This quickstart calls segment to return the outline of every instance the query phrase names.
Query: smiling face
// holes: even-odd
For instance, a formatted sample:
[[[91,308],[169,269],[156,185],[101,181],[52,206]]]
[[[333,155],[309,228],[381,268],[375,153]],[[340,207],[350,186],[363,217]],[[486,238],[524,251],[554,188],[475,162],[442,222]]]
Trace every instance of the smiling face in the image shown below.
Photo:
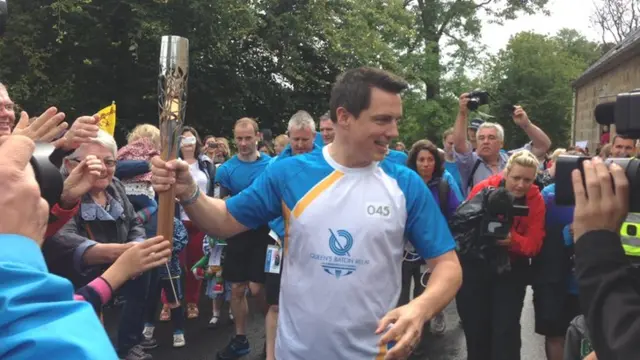
[[[100,144],[96,143],[88,143],[80,146],[76,152],[74,157],[65,160],[65,165],[70,173],[81,161],[82,161],[89,155],[94,155],[98,159],[102,161],[103,167],[99,177],[95,182],[91,191],[101,191],[106,189],[112,182],[116,166],[116,160],[111,150]]]
[[[0,136],[10,135],[15,124],[15,117],[14,104],[12,100],[11,100],[7,91],[4,87],[0,87]]]
[[[382,161],[387,154],[389,145],[393,139],[398,137],[398,122],[402,115],[402,101],[400,95],[392,93],[376,88],[371,88],[371,93],[370,106],[362,111],[357,119],[344,108],[337,108],[339,131],[344,131],[349,143],[351,144],[352,152],[351,156],[364,166],[369,164],[374,161]]]

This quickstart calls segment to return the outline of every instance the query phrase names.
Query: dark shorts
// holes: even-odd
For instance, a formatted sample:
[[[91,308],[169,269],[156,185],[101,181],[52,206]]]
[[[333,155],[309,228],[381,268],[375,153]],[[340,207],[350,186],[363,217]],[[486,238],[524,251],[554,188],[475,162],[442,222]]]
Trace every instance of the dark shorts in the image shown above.
[[[269,228],[265,226],[255,230],[250,230],[227,239],[227,243],[223,269],[223,276],[225,280],[234,283],[238,283],[251,282],[265,284],[265,273],[264,269],[266,250],[272,239],[269,235]]]
[[[279,305],[279,298],[281,279],[281,274],[266,273],[266,280],[265,285],[266,297],[267,305]]]
[[[575,317],[581,314],[579,300],[577,295],[568,294],[565,282],[556,284],[539,284],[534,286],[535,331],[538,334],[549,337],[558,337],[565,336],[570,323]]]

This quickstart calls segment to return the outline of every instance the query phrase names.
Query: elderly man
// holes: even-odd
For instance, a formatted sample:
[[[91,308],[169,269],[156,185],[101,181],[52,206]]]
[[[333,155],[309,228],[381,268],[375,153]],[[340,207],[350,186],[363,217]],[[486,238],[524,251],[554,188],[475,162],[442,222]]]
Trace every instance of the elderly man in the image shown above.
[[[485,179],[502,171],[506,166],[509,154],[501,151],[504,144],[504,130],[501,124],[485,122],[480,125],[476,133],[477,148],[474,150],[471,144],[467,140],[467,119],[469,111],[467,106],[469,99],[466,93],[460,96],[458,113],[454,127],[453,137],[455,158],[461,177],[465,193],[470,191],[472,187]],[[532,123],[526,113],[520,106],[516,106],[512,115],[514,123],[520,127],[529,136],[531,143],[527,144],[523,149],[529,150],[538,157],[544,156],[551,144],[550,139],[541,129]]]
[[[393,139],[398,137],[398,121],[402,116],[402,93],[409,85],[394,75],[378,69],[358,68],[346,72],[339,77],[332,90],[330,104],[335,130],[334,142],[317,151],[274,162],[248,189],[225,201],[208,197],[199,192],[185,162],[178,160],[166,162],[154,157],[152,167],[154,188],[159,192],[169,191],[173,185],[176,195],[193,221],[214,236],[229,237],[283,216],[286,224],[279,316],[276,344],[276,357],[280,359],[354,359],[371,358],[404,359],[412,352],[420,339],[424,323],[450,303],[461,285],[461,269],[455,251],[455,243],[442,214],[429,191],[417,174],[406,167],[383,160]],[[396,308],[400,292],[401,264],[406,240],[410,241],[433,270],[425,292],[405,306]]]
[[[299,155],[313,151],[321,151],[321,147],[316,144],[313,140],[316,132],[315,123],[310,114],[304,111],[299,111],[293,115],[288,124],[288,133],[292,141],[290,145],[287,145],[280,155],[272,160],[272,162],[279,161],[289,157]],[[266,360],[275,360],[275,345],[277,322],[281,277],[281,260],[278,264],[267,270],[265,286],[267,306],[269,306],[265,322],[266,346]],[[282,259],[282,242],[285,237],[285,226],[283,216],[269,223],[271,230],[270,234],[274,241],[270,246],[274,252],[274,259],[276,254]]]

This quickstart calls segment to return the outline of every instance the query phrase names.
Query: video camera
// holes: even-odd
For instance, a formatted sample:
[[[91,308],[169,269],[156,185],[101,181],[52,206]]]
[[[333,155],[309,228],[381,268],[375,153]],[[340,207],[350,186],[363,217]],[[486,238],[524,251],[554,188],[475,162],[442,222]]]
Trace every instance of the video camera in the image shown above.
[[[484,237],[488,237],[500,240],[506,239],[508,236],[516,216],[527,216],[529,212],[529,208],[525,205],[517,204],[517,200],[504,186],[496,189],[488,195],[484,205],[485,212],[481,224],[480,235]]]
[[[617,94],[615,101],[597,105],[594,111],[596,121],[602,125],[616,124],[616,133],[634,139],[640,138],[640,88],[629,92]],[[575,206],[575,200],[570,172],[577,168],[584,175],[583,162],[591,157],[586,157],[562,155],[556,161],[556,205]],[[615,163],[624,169],[629,183],[629,212],[640,212],[640,160],[635,158],[608,158],[607,163]]]
[[[36,179],[39,185],[42,197],[49,203],[50,207],[54,205],[59,201],[63,188],[64,181],[59,169],[65,156],[69,153],[60,149],[55,149],[53,145],[48,143],[37,143],[36,148],[30,162],[35,174]],[[0,0],[0,36],[4,35],[8,18],[8,8],[6,0]]]

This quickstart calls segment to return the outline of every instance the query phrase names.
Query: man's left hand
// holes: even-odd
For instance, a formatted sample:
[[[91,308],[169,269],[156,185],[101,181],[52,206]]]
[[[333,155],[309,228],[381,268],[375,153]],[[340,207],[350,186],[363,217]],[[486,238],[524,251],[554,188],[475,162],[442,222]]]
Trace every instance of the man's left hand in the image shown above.
[[[81,145],[90,141],[98,136],[99,127],[98,124],[101,118],[97,115],[92,116],[84,116],[77,118],[70,128],[63,137],[54,142],[54,146],[57,148],[61,148],[65,150],[75,150]]]
[[[391,325],[390,329],[381,337],[380,344],[385,346],[390,342],[396,341],[396,343],[385,356],[385,360],[396,360],[408,358],[420,342],[424,325],[427,320],[427,316],[417,302],[413,301],[408,304],[397,308],[391,311],[380,320],[376,334],[382,334]]]
[[[516,105],[512,117],[515,124],[522,128],[526,128],[530,123],[528,116],[522,107],[518,105]]]

